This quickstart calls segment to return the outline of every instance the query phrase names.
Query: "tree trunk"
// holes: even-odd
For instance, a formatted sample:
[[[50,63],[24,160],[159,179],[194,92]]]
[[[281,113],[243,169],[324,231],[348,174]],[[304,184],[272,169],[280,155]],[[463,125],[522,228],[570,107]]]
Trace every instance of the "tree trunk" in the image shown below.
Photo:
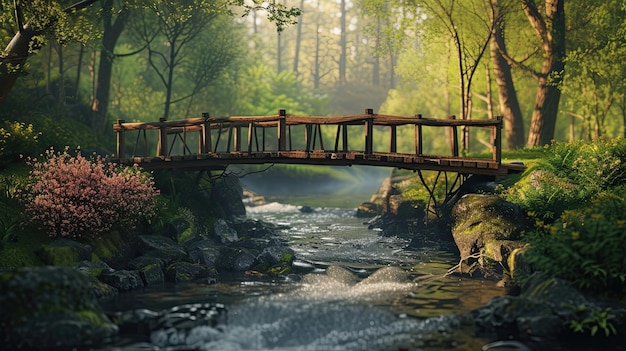
[[[525,142],[525,134],[523,118],[516,92],[510,66],[504,56],[507,52],[504,36],[504,30],[505,26],[504,17],[498,12],[498,19],[496,23],[490,45],[491,57],[493,64],[496,81],[498,86],[500,113],[502,114],[504,121],[505,136],[507,148],[512,149],[523,147]],[[497,6],[498,0],[492,0]]]
[[[528,147],[540,146],[551,143],[554,136],[561,92],[558,85],[562,79],[563,72],[565,65],[563,60],[565,56],[565,23],[564,0],[545,0],[545,20],[541,15],[534,1],[522,0],[522,6],[531,24],[541,39],[544,58],[541,71],[538,75],[538,88],[535,100],[527,142]]]
[[[302,27],[303,17],[304,11],[300,14],[300,18],[297,24],[297,29],[295,47],[294,59],[293,68],[294,73],[298,73],[299,60],[300,50],[302,38]],[[304,7],[304,0],[300,0],[300,9],[301,11]]]
[[[114,22],[112,19],[112,12],[113,0],[108,0],[103,6],[103,12],[104,30],[97,75],[95,100],[92,106],[93,115],[92,122],[92,128],[97,131],[103,132],[107,130],[108,111],[110,96],[110,89],[114,57],[114,50],[117,42],[128,20],[130,14],[129,10],[125,9],[120,12]]]
[[[0,58],[0,105],[1,107],[19,75],[21,67],[23,66],[30,54],[29,50],[33,37],[41,33],[32,29],[27,25],[17,33],[15,35],[5,49],[6,56]]]
[[[346,0],[341,0],[340,5],[341,16],[340,21],[340,47],[339,70],[339,84],[342,85],[347,82],[346,75],[347,47],[347,32],[346,34],[347,26],[346,19],[347,15],[346,4]]]

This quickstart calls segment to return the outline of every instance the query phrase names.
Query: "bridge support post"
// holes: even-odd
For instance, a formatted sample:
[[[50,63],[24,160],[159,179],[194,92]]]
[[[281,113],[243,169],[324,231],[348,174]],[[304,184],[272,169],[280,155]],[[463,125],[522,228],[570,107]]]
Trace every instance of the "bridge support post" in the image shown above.
[[[160,122],[159,127],[159,135],[158,150],[157,157],[163,157],[167,156],[168,152],[167,130],[167,129],[165,124],[166,120],[165,118],[160,118],[159,121]]]
[[[503,116],[497,116],[496,119],[498,123],[493,129],[492,133],[493,143],[493,160],[499,164],[501,163],[501,154],[502,150],[501,145],[501,132],[503,124]]]
[[[373,109],[366,109],[365,113],[366,112],[370,117],[365,120],[365,154],[370,156],[373,152],[373,124],[374,121],[373,114],[374,116]]]
[[[452,156],[457,157],[459,156],[458,139],[458,130],[456,126],[452,126],[451,129],[451,137],[450,135],[451,140],[450,141]],[[449,118],[455,121],[456,117],[457,116],[453,115]]]
[[[201,134],[199,140],[200,143],[199,148],[200,148],[199,153],[202,154],[207,154],[212,151],[211,128],[209,118],[209,113],[203,113],[202,116],[205,119],[202,125]]]
[[[278,110],[279,114],[278,127],[278,147],[279,151],[285,151],[286,149],[286,141],[287,137],[286,124],[286,110],[282,109]]]
[[[422,114],[418,114],[414,117],[418,120],[415,126],[415,152],[417,156],[421,156],[423,153],[422,130],[422,125],[420,121],[418,121],[422,119]]]
[[[125,157],[125,150],[124,152],[125,146],[125,138],[124,131],[121,127],[121,125],[125,122],[123,119],[119,119],[118,118],[117,123],[120,127],[119,131],[117,133],[117,155],[119,159],[121,159]]]

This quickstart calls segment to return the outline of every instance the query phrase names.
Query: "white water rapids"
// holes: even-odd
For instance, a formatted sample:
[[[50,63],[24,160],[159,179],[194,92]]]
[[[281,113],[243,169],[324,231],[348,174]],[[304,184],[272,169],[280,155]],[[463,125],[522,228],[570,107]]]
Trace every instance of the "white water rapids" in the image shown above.
[[[499,292],[488,283],[450,278],[437,279],[426,284],[413,282],[415,277],[428,275],[441,276],[455,263],[456,257],[437,248],[406,250],[408,239],[381,237],[379,232],[371,230],[354,216],[354,210],[317,208],[311,213],[300,212],[298,206],[271,203],[261,206],[247,208],[248,217],[286,226],[279,234],[295,252],[297,269],[306,269],[309,273],[270,282],[249,278],[244,281],[223,282],[213,285],[191,285],[187,288],[179,286],[173,291],[148,293],[128,298],[134,302],[140,301],[150,308],[149,301],[155,301],[160,306],[180,305],[190,302],[225,304],[226,316],[216,325],[181,322],[181,326],[158,329],[151,333],[150,342],[115,349],[128,351],[149,349],[166,350],[266,351],[327,350],[383,351],[400,350],[455,350],[460,345],[470,345],[468,349],[479,349],[486,341],[464,334],[459,336],[458,319],[450,315],[477,307]],[[486,294],[479,290],[486,287]]]

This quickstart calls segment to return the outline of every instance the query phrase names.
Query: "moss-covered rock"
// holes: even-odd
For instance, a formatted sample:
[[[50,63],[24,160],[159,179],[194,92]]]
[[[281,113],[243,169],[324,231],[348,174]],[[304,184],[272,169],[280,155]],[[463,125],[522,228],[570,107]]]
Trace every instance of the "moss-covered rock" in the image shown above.
[[[186,282],[203,280],[208,283],[212,283],[215,282],[217,275],[217,271],[206,266],[187,262],[177,262],[167,266],[165,273],[166,279],[171,282]]]
[[[10,349],[24,348],[31,349],[42,349],[49,348],[68,349],[93,345],[99,345],[101,341],[116,334],[118,329],[101,310],[95,297],[88,277],[68,267],[50,267],[24,268],[0,272],[0,330],[3,335],[3,347]]]
[[[114,269],[123,269],[129,260],[137,256],[138,244],[136,234],[114,230],[97,239],[90,240],[88,243],[93,249],[93,255],[92,260],[97,261],[101,260],[105,262]]]
[[[481,271],[485,275],[491,275],[501,267],[507,265],[507,260],[513,250],[523,246],[518,240],[521,234],[526,228],[526,220],[523,212],[517,205],[510,203],[495,195],[467,194],[456,203],[452,210],[453,225],[452,234],[455,242],[460,252],[461,258],[467,265],[464,270],[472,274]]]
[[[38,251],[38,255],[46,265],[63,266],[75,266],[82,261],[91,261],[92,257],[92,249],[90,245],[82,244],[72,240],[62,238],[55,240],[48,245],[44,246]]]
[[[138,271],[143,281],[144,285],[157,285],[165,283],[164,266],[164,261],[158,258],[146,256],[141,256],[129,262],[128,268],[132,270]]]

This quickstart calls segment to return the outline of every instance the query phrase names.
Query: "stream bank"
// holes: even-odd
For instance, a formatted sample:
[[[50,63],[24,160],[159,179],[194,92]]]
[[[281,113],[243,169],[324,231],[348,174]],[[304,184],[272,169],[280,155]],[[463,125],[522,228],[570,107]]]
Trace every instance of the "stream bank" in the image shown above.
[[[371,242],[362,240],[364,227],[359,225],[355,239],[333,239],[332,233],[337,230],[343,230],[342,221],[355,213],[346,211],[337,217],[314,207],[309,215],[295,209],[295,219],[287,221],[278,217],[263,222],[253,218],[216,220],[212,232],[193,233],[195,226],[182,220],[173,221],[168,235],[143,233],[136,240],[112,239],[108,246],[117,243],[129,244],[135,249],[121,250],[134,258],[126,263],[120,259],[110,259],[109,267],[101,264],[83,263],[75,268],[90,277],[87,289],[106,290],[111,293],[101,293],[101,297],[110,299],[120,295],[114,291],[126,291],[121,296],[127,296],[173,283],[181,289],[188,284],[199,284],[199,299],[204,299],[205,303],[198,305],[179,304],[162,310],[138,312],[134,310],[128,315],[104,314],[98,305],[88,312],[79,313],[79,321],[99,326],[111,326],[102,328],[105,332],[97,337],[87,328],[79,328],[72,345],[60,344],[52,332],[43,339],[48,348],[87,346],[115,335],[115,340],[129,331],[147,333],[150,339],[154,333],[162,336],[152,343],[158,345],[165,334],[166,345],[172,346],[171,339],[182,335],[178,332],[174,334],[159,333],[174,326],[175,331],[185,330],[185,341],[189,338],[190,332],[194,331],[195,340],[203,340],[204,345],[213,345],[205,338],[216,330],[220,331],[220,342],[233,342],[229,338],[240,334],[224,334],[224,328],[218,328],[223,311],[236,311],[244,319],[235,319],[239,332],[245,331],[246,326],[256,328],[271,320],[260,320],[252,326],[244,323],[250,311],[260,311],[276,318],[286,325],[293,321],[293,314],[288,312],[297,306],[305,306],[302,311],[311,315],[322,309],[327,312],[325,319],[344,321],[338,325],[356,323],[342,318],[347,313],[362,313],[375,322],[388,321],[376,327],[373,338],[389,338],[396,341],[380,349],[412,347],[422,349],[443,350],[455,348],[456,329],[468,328],[482,336],[479,342],[482,346],[490,341],[503,340],[507,341],[516,340],[523,346],[533,350],[553,350],[565,345],[562,339],[577,336],[568,329],[566,323],[586,312],[610,308],[611,313],[605,317],[621,331],[623,316],[616,307],[598,303],[579,293],[565,282],[538,277],[532,286],[522,287],[520,296],[506,296],[502,288],[497,288],[502,297],[496,297],[488,302],[484,300],[459,314],[457,302],[451,303],[449,317],[441,317],[441,312],[436,316],[417,316],[421,320],[406,319],[411,313],[395,311],[383,313],[360,306],[345,305],[346,298],[337,300],[336,291],[359,291],[351,288],[371,286],[360,282],[367,281],[379,269],[386,265],[391,264],[402,267],[404,271],[410,271],[412,266],[388,262],[384,258],[415,252],[420,252],[420,260],[432,260],[434,256],[428,256],[429,244],[440,243],[456,247],[455,241],[450,232],[434,230],[433,228],[454,228],[453,223],[435,222],[437,226],[426,227],[429,231],[421,232],[421,239],[415,239],[415,235],[398,235],[402,226],[396,225],[396,235],[390,235],[389,227],[372,227],[368,232]],[[244,286],[253,286],[261,289],[263,297],[276,287],[279,294],[287,294],[288,300],[275,299],[269,296],[251,304],[243,303],[248,312],[238,307],[220,305],[219,299],[225,298],[218,293],[219,298],[206,303],[207,292],[225,288],[220,281],[227,276],[230,271],[230,280],[240,282]],[[303,305],[302,294],[310,295],[311,291],[298,288],[307,273],[317,274],[316,285],[328,287],[333,293],[320,304]],[[474,223],[457,228],[488,228],[481,223],[516,213],[506,209],[508,205],[490,201],[483,201],[483,208],[498,216],[488,218],[472,215],[466,216]],[[343,257],[352,258],[357,262],[339,264],[344,269],[328,275],[328,269],[335,266],[329,257],[323,258],[319,262],[303,259],[307,254],[319,256],[326,253],[328,248],[336,248]],[[359,340],[367,342],[373,340],[358,336],[362,329],[348,333],[348,339],[324,338],[323,322],[318,337],[306,345],[324,345],[328,347],[338,340],[345,340],[345,345],[355,345],[353,349],[359,349]],[[271,349],[289,349],[267,340],[286,340],[290,328],[273,330],[271,339],[266,339],[267,334],[261,333],[244,345],[258,345]],[[47,300],[37,298],[38,294],[51,294],[42,287],[37,287],[25,295],[45,304],[43,311],[32,308],[32,314],[21,316],[28,321],[50,318],[46,313]],[[27,347],[28,331],[16,342],[11,331],[16,327],[15,320],[5,320],[1,321],[6,338],[20,346]],[[474,256],[479,250],[494,251],[485,249],[491,241],[481,234],[471,241],[469,256]],[[2,291],[19,291],[18,279],[2,273]],[[415,306],[428,306],[427,300],[420,299],[419,292],[404,289],[394,290],[415,299]],[[459,261],[456,253],[445,263],[445,269],[429,273],[435,276],[443,276],[449,267]],[[403,217],[405,227],[416,231],[424,226],[415,222],[413,216]],[[357,261],[368,256],[364,252],[373,244],[380,245],[371,251],[381,255],[372,261],[369,257],[365,263]],[[401,209],[398,214],[414,210],[406,209],[401,198],[396,196],[391,209]],[[309,216],[313,223],[295,231],[291,229],[302,220],[302,216]],[[11,294],[2,294],[8,299],[1,304],[7,308],[25,303],[11,300]],[[615,338],[600,339],[608,349],[616,347]],[[581,303],[585,310],[578,310],[563,306],[563,302],[576,306]],[[492,280],[477,280],[495,287],[497,278],[488,277]],[[468,279],[466,272],[455,278],[475,282],[477,277]],[[399,328],[380,332],[385,324],[393,325]],[[190,290],[177,290],[176,295],[188,295]],[[333,222],[320,227],[323,220],[331,217]],[[268,264],[264,267],[257,264],[262,259],[267,259]],[[277,232],[286,232],[290,235],[288,241]],[[490,262],[487,258],[478,262],[481,267]],[[369,306],[371,295],[362,295]],[[384,295],[389,294],[390,289],[377,290]],[[84,256],[89,249],[77,247]],[[285,306],[281,313],[276,311],[277,305]],[[305,319],[298,322],[305,326],[311,320]],[[437,333],[428,335],[431,325]],[[303,246],[297,246],[302,239],[308,242]],[[500,261],[492,260],[495,265],[502,264],[503,256]],[[179,319],[181,308],[185,311],[184,317]],[[76,279],[74,285],[83,284],[81,279]],[[120,334],[110,325],[113,320]],[[448,240],[439,240],[438,236],[448,236]],[[105,257],[101,248],[94,251]],[[503,224],[491,228],[505,228],[509,228]],[[480,207],[471,205],[466,207],[473,210]],[[436,251],[435,256],[441,256],[443,251]],[[26,270],[23,274],[32,274],[33,270]],[[408,330],[421,331],[412,335]],[[157,324],[164,320],[171,324]],[[496,205],[505,209],[496,211]],[[65,312],[57,316],[66,316],[69,312]],[[74,250],[63,248],[62,252]],[[385,220],[400,220],[389,217]],[[393,280],[394,284],[399,283],[403,281]],[[379,288],[386,285],[371,285]],[[207,268],[211,263],[214,270]],[[182,244],[177,241],[184,237]],[[70,295],[68,301],[75,299]],[[228,207],[240,207],[236,204]],[[142,269],[138,264],[145,264]],[[311,282],[309,277],[304,282]]]

